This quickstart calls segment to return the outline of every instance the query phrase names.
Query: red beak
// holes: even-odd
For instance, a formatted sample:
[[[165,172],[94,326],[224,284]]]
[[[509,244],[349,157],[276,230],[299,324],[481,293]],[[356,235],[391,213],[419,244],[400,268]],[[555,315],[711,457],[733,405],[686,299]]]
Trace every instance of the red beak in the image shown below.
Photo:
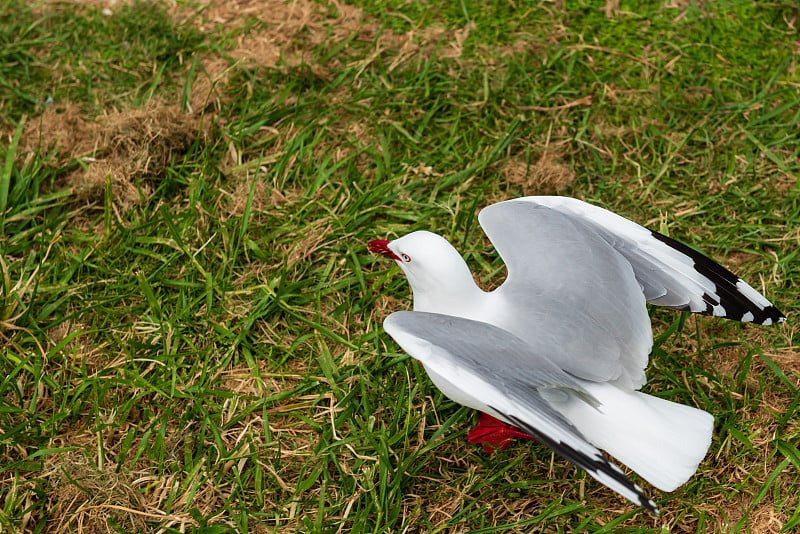
[[[400,261],[400,258],[393,252],[388,248],[389,241],[385,240],[373,240],[368,243],[368,248],[371,252],[376,253],[388,258],[395,260]]]

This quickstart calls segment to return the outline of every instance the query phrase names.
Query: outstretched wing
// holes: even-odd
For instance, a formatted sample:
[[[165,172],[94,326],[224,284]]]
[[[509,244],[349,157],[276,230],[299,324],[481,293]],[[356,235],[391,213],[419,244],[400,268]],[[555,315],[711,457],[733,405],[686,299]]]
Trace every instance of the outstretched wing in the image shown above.
[[[549,404],[542,395],[574,395],[591,404],[598,402],[582,389],[579,382],[561,369],[544,355],[533,353],[525,342],[506,331],[486,323],[445,315],[420,312],[401,311],[392,314],[384,321],[384,328],[407,353],[421,361],[433,381],[445,395],[457,402],[484,412],[516,425],[558,454],[584,469],[595,479],[637,504],[657,514],[655,504],[617,467],[609,462],[577,429]]]
[[[596,231],[629,261],[648,301],[654,304],[692,312],[765,325],[785,321],[785,316],[763,296],[740,278],[705,255],[677,241],[640,225],[609,211],[573,198],[552,196],[531,196],[508,202],[525,202],[553,209],[572,217]]]
[[[479,222],[508,268],[507,280],[495,291],[500,305],[492,322],[522,338],[537,352],[556,354],[556,363],[563,369],[583,379],[605,382],[611,381],[626,389],[637,389],[646,381],[644,372],[652,345],[652,331],[644,296],[630,262],[594,230],[572,216],[546,206],[524,201],[506,201],[486,207],[479,214]]]

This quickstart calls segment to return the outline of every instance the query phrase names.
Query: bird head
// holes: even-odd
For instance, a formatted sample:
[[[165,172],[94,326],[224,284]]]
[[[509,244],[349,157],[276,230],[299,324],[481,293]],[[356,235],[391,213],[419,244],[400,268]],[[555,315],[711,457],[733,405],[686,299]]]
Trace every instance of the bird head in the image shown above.
[[[452,313],[464,298],[473,294],[477,288],[468,267],[459,253],[446,239],[439,235],[428,231],[416,231],[393,241],[375,240],[368,243],[369,250],[395,261],[403,271],[409,281],[414,297],[414,310],[443,313]]]

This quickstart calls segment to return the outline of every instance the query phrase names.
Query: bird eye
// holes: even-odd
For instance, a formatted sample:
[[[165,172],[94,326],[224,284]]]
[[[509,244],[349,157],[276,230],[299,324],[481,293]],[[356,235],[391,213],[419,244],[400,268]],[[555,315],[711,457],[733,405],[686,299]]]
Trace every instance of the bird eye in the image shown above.
[[[406,254],[401,254],[401,257],[404,262],[410,262],[411,260],[411,258]]]

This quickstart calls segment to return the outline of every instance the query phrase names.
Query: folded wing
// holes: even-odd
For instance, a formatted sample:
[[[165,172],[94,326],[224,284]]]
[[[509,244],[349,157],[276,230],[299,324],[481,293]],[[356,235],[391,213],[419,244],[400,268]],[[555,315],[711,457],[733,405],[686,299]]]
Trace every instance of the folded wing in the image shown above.
[[[579,381],[563,371],[544,354],[532,353],[528,344],[503,329],[481,322],[439,314],[401,311],[392,314],[384,321],[384,328],[406,352],[421,362],[433,381],[446,396],[459,403],[480,410],[519,427],[558,454],[586,470],[589,475],[633,502],[657,514],[656,506],[619,468],[612,464],[567,420],[543,397],[573,396],[591,405],[598,402],[582,388]]]

